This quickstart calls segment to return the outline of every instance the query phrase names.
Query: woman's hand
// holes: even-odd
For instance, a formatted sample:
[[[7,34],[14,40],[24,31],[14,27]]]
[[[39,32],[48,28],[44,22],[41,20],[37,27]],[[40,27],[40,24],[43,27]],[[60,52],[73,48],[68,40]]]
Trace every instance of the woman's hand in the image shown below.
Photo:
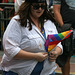
[[[58,56],[62,53],[62,49],[61,48],[57,46],[55,50],[51,52],[50,51],[49,57],[51,62],[55,61]]]
[[[46,53],[40,52],[38,53],[36,53],[35,60],[39,61],[40,62],[44,61],[48,56],[48,53],[44,52]]]
[[[57,51],[52,51],[49,55],[50,60],[51,62],[55,61],[58,56],[58,55]]]

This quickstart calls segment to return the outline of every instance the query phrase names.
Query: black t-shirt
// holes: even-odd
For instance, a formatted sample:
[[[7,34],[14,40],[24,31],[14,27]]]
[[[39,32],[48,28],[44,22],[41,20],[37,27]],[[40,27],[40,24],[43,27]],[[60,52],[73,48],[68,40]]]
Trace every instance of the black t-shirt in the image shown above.
[[[66,0],[61,0],[61,13],[64,23],[68,23],[72,24],[73,28],[75,28],[75,10],[71,9],[69,9],[69,7],[65,1]]]

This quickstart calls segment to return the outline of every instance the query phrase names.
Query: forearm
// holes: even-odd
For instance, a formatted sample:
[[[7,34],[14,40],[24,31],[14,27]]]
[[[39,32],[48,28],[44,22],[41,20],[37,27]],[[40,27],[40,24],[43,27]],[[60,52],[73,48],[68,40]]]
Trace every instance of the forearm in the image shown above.
[[[57,24],[58,22],[61,27],[62,27],[63,23],[64,25],[63,21],[60,11],[60,6],[55,7],[57,6],[55,4],[53,9],[54,13],[54,16],[57,22]]]
[[[55,18],[55,19],[60,26],[62,27],[63,23],[64,24],[61,16],[58,12],[54,14]]]
[[[20,50],[16,56],[13,57],[16,59],[35,59],[36,57],[36,53],[27,52],[27,51]]]
[[[36,60],[40,62],[46,59],[48,55],[48,53],[44,52],[42,52],[34,53],[21,50],[20,50],[16,56],[14,56],[14,59],[19,59],[32,60]]]
[[[57,53],[57,55],[60,55],[62,53],[62,49],[61,48],[57,46],[55,50]]]

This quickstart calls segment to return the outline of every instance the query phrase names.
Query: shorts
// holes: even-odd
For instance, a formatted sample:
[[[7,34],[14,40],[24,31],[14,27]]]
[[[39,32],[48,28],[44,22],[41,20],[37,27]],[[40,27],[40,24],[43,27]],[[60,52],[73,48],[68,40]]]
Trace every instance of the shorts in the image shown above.
[[[71,36],[68,38],[62,41],[63,49],[63,54],[58,56],[58,59],[57,57],[56,62],[59,66],[59,67],[63,67],[67,61],[69,57],[71,57],[74,53],[74,51],[72,45],[72,33]]]

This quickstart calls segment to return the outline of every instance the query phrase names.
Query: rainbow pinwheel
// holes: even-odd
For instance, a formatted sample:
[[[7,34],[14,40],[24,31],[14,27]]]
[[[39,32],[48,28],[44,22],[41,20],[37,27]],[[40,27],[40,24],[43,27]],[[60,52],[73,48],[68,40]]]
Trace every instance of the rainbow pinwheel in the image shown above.
[[[54,48],[55,48],[57,44],[70,36],[73,31],[74,30],[68,30],[70,31],[66,31],[61,33],[56,34],[48,35],[47,39],[45,43],[45,47],[47,52],[49,52]]]

